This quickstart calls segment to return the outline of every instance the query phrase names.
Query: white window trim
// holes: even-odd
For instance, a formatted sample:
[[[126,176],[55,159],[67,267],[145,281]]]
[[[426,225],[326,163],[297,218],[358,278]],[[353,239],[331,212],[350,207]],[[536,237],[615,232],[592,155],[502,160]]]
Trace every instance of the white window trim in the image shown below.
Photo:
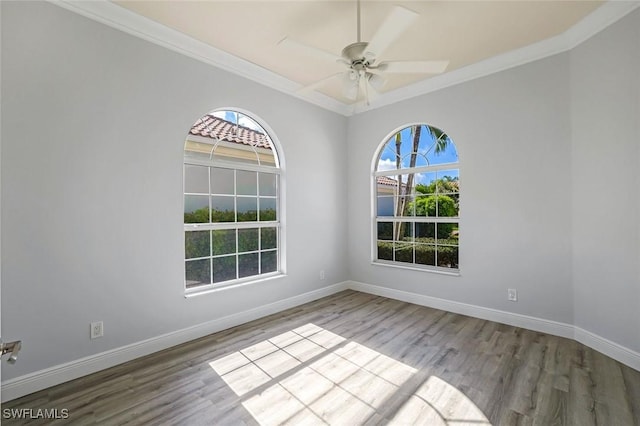
[[[245,115],[253,120],[264,129],[267,134],[275,152],[276,166],[270,166],[221,160],[216,158],[208,159],[183,157],[182,167],[184,171],[184,165],[195,165],[270,173],[278,175],[279,192],[277,196],[278,202],[278,221],[252,222],[237,222],[229,222],[229,229],[265,227],[273,227],[274,224],[279,223],[279,232],[277,233],[278,267],[277,271],[255,276],[246,277],[219,283],[207,284],[186,289],[183,273],[184,298],[191,298],[195,296],[210,294],[220,291],[269,281],[287,276],[286,235],[286,170],[284,153],[280,142],[272,128],[254,113],[238,107],[222,107],[209,112],[232,111]],[[203,225],[212,225],[208,223],[196,224],[184,224],[182,233],[184,237],[187,228],[207,230]],[[182,209],[184,212],[184,186],[182,198]],[[222,229],[227,223],[219,224],[216,229]],[[185,260],[183,255],[182,264],[184,272]],[[184,255],[185,251],[184,245],[182,251]]]
[[[404,174],[456,169],[460,170],[463,163],[459,160],[454,163],[443,163],[427,166],[379,171],[377,170],[378,162],[387,142],[396,134],[408,127],[415,125],[429,125],[423,122],[415,122],[398,127],[384,138],[375,152],[371,163],[370,190],[371,209],[370,214],[371,231],[370,250],[370,263],[375,266],[387,267],[453,276],[461,276],[460,262],[457,268],[446,268],[435,265],[425,265],[377,259],[377,222],[403,222],[457,223],[461,228],[460,216],[450,217],[415,217],[377,216],[377,176],[388,176],[392,177]],[[460,209],[462,209],[462,191],[459,191],[459,198]],[[459,239],[458,253],[459,257],[462,239]]]
[[[437,171],[453,169],[460,169],[460,162],[455,163],[443,163],[430,166],[420,166],[411,168],[397,169],[381,171],[376,171],[373,173],[374,177],[383,176],[396,176],[401,174],[405,174]]]
[[[404,264],[395,261],[381,260],[374,259],[371,262],[372,265],[377,266],[387,267],[424,272],[453,276],[461,276],[460,269],[445,268],[436,266],[427,266],[423,267],[419,265],[413,264]],[[375,257],[375,251],[374,254]]]
[[[262,282],[286,276],[286,274],[280,271],[275,271],[270,273],[254,276],[242,278],[231,281],[204,285],[188,289],[185,289],[185,298],[187,298],[204,294],[208,294],[223,290],[245,286]]]

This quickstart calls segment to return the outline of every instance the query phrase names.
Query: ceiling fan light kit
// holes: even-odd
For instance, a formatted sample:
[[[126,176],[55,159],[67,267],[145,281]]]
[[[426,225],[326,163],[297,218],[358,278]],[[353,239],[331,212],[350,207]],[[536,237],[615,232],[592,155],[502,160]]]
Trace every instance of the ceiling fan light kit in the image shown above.
[[[357,0],[357,41],[344,47],[340,57],[335,56],[335,60],[349,68],[344,72],[337,73],[324,78],[300,89],[301,93],[318,89],[331,80],[337,77],[342,77],[342,92],[345,98],[353,102],[362,102],[368,106],[371,101],[384,87],[387,81],[384,74],[399,73],[438,74],[445,71],[449,62],[441,60],[435,61],[377,61],[381,56],[403,32],[407,30],[419,15],[412,11],[400,6],[395,6],[383,22],[369,42],[361,41],[360,15],[361,11],[360,0]],[[334,55],[321,49],[305,45],[285,37],[279,44],[292,47],[299,51],[303,51],[319,60],[333,59]]]

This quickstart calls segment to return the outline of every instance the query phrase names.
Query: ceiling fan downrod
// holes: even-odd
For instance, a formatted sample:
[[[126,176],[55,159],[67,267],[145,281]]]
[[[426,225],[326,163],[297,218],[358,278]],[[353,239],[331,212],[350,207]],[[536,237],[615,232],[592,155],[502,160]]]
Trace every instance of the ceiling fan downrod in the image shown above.
[[[361,42],[361,9],[360,0],[357,0],[357,42]]]

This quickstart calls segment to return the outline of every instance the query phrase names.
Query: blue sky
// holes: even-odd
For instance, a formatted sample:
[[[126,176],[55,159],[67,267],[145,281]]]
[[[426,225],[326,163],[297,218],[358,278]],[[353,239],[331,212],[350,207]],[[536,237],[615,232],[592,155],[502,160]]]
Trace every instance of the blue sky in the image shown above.
[[[444,152],[437,155],[433,152],[433,146],[435,141],[432,134],[423,126],[421,133],[418,153],[423,154],[417,156],[416,167],[430,165],[448,163],[453,163],[458,161],[458,155],[454,144],[451,140]],[[385,147],[382,151],[378,165],[378,170],[396,170],[396,153],[395,134],[386,142]],[[401,146],[402,164],[403,169],[409,167],[410,163],[410,156],[413,146],[413,140],[410,128],[405,128],[400,133],[402,142]],[[420,173],[416,175],[416,179],[417,183],[427,183],[436,178],[436,172],[431,173]],[[459,177],[458,169],[438,172],[437,179],[444,176]]]
[[[240,125],[257,131],[266,134],[265,130],[257,123],[252,119],[240,113],[236,113],[232,111],[215,111],[213,115],[233,123],[236,123]]]

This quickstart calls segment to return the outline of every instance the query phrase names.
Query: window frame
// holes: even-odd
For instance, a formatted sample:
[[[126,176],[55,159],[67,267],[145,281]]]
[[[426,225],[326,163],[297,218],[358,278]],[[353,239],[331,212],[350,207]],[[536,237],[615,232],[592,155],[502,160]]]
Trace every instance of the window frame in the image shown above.
[[[266,281],[286,275],[285,222],[284,196],[285,192],[284,161],[281,148],[270,127],[252,113],[236,108],[220,108],[209,112],[207,115],[225,111],[237,113],[245,116],[252,120],[263,129],[270,142],[275,162],[275,165],[262,165],[216,158],[189,157],[183,154],[182,195],[182,209],[184,213],[185,195],[192,194],[185,192],[186,175],[185,177],[186,166],[198,166],[211,168],[219,168],[233,170],[235,175],[236,171],[245,171],[277,175],[276,186],[276,192],[274,196],[266,196],[262,198],[275,198],[277,215],[275,220],[261,221],[259,217],[254,221],[238,221],[236,208],[235,222],[219,222],[185,223],[183,218],[183,260],[183,282],[185,297],[209,293],[250,284]],[[223,256],[236,255],[236,277],[239,269],[238,256],[244,254],[271,251],[276,251],[276,270],[270,272],[214,283],[202,284],[187,288],[186,271],[187,258],[185,238],[188,232],[223,230],[227,229],[236,230],[236,245],[234,253],[229,253]],[[256,251],[239,252],[237,230],[244,229],[261,229],[264,228],[276,228],[276,249],[263,250],[259,247]],[[209,170],[209,209],[211,209],[211,175]],[[234,201],[238,195],[234,176]],[[211,255],[201,258],[190,259],[213,259],[217,256]],[[255,198],[261,198],[258,185]],[[214,270],[210,270],[211,278]],[[258,265],[260,269],[260,260]]]
[[[458,268],[441,267],[437,265],[426,265],[415,263],[415,254],[413,263],[404,262],[393,260],[378,259],[378,223],[385,222],[404,223],[457,223],[459,229],[461,225],[461,217],[458,210],[457,216],[378,216],[378,178],[382,176],[391,178],[395,180],[398,175],[403,175],[433,172],[456,169],[460,178],[461,163],[459,153],[457,162],[440,163],[432,165],[378,171],[378,166],[385,148],[391,139],[397,134],[410,127],[419,125],[437,129],[446,134],[457,153],[458,148],[448,133],[437,127],[423,122],[414,122],[398,127],[384,138],[374,153],[371,165],[371,228],[370,259],[372,265],[404,269],[456,276],[460,276],[460,238],[458,242]],[[462,191],[458,190],[459,208],[462,203]]]

